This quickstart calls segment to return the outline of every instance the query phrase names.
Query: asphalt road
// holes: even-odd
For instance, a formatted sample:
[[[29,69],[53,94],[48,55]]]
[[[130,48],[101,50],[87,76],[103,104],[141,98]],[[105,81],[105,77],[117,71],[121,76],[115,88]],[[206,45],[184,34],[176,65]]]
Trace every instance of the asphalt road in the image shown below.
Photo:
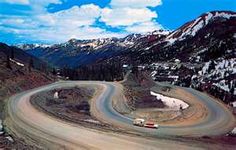
[[[117,88],[118,83],[98,82],[81,82],[83,81],[77,82],[68,81],[64,82],[59,82],[21,93],[11,97],[8,102],[7,111],[8,116],[6,122],[8,129],[15,135],[24,139],[32,144],[38,144],[43,145],[44,148],[55,149],[61,148],[76,149],[153,149],[170,149],[174,148],[189,149],[199,149],[199,147],[193,147],[187,143],[176,142],[172,142],[168,140],[164,140],[158,139],[158,140],[127,135],[123,135],[115,133],[98,131],[81,127],[75,124],[69,123],[47,115],[43,112],[39,111],[30,104],[30,97],[34,94],[42,91],[65,87],[72,87],[78,85],[85,84],[89,86],[102,86],[103,90],[95,97],[93,99],[94,102],[92,106],[98,118],[109,123],[126,128],[128,130],[135,130],[148,135],[161,136],[173,136],[180,135],[191,136],[214,135],[224,134],[232,128],[232,122],[234,122],[234,118],[228,110],[220,104],[216,102],[206,95],[191,89],[185,89],[189,92],[198,97],[198,99],[204,103],[209,109],[209,115],[205,121],[191,126],[173,127],[168,127],[162,126],[158,129],[151,129],[136,127],[132,125],[132,118],[125,117],[114,110],[112,106],[112,99],[121,97],[116,95],[124,95]]]

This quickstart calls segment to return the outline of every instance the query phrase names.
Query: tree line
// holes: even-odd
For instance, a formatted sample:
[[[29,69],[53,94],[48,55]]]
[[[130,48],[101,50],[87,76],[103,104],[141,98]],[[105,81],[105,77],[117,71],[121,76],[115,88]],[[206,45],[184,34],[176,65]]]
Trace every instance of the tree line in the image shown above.
[[[117,62],[111,62],[109,63],[103,63],[95,64],[84,66],[82,66],[77,69],[72,69],[66,66],[64,67],[59,71],[61,76],[66,77],[67,77],[71,80],[90,80],[111,81],[122,80],[124,75],[124,71],[121,63]],[[54,68],[53,74],[57,73],[56,72]]]
[[[43,63],[37,63],[41,65],[35,65],[35,62],[32,56],[30,58],[30,55],[27,59],[29,60],[25,60],[24,65],[27,66],[27,71],[30,72],[33,70],[31,69],[35,69],[45,73],[50,73],[52,69],[52,67],[51,67],[45,63],[41,62]],[[12,70],[13,68],[12,67],[11,60],[15,60],[15,54],[14,49],[10,49],[10,52],[8,53],[6,53],[6,57],[5,64],[6,68],[10,69]]]

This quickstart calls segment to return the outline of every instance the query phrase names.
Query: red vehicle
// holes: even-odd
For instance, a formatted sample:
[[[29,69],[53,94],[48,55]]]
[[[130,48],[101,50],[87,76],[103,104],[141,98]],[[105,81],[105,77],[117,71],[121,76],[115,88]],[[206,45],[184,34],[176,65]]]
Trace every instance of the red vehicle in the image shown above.
[[[153,123],[155,122],[145,122],[144,127],[149,128],[153,128],[157,129],[159,126],[160,125]]]

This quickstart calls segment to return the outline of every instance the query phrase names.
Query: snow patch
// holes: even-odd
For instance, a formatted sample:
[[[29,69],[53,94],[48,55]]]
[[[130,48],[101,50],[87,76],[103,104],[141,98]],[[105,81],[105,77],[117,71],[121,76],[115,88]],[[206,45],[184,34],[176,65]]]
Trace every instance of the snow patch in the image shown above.
[[[171,38],[165,41],[169,42],[169,44],[173,44],[177,39],[178,38]]]
[[[129,66],[127,64],[123,64],[123,68],[127,68]]]
[[[232,17],[236,17],[236,14],[231,14],[223,12],[219,13],[217,12],[214,16],[214,18],[218,17],[222,17],[228,19],[230,19]]]
[[[230,90],[228,86],[225,82],[225,80],[222,80],[218,83],[214,83],[212,84],[220,88],[225,91],[229,92]]]
[[[2,120],[0,118],[0,131],[4,130],[3,129]]]
[[[232,103],[233,107],[236,107],[236,101],[235,101],[233,102]]]
[[[191,33],[187,33],[187,35],[190,35],[195,36],[198,31],[204,26],[204,21],[202,20],[196,25],[195,25],[191,31],[193,31]]]
[[[234,14],[224,13],[224,12],[212,14],[210,11],[204,18],[202,17],[197,18],[196,20],[187,26],[182,30],[183,29],[180,29],[170,34],[166,39],[167,42],[169,42],[169,44],[173,44],[175,41],[180,40],[178,41],[185,40],[183,39],[189,35],[192,36],[195,36],[199,30],[200,30],[210,22],[210,20],[212,20],[219,17],[227,19],[230,19],[232,17],[236,17],[236,15]],[[172,37],[177,34],[179,34],[179,36],[174,38]],[[210,35],[208,34],[206,37],[207,37]]]
[[[201,71],[197,72],[200,74],[198,75],[202,75],[206,74],[209,68],[210,62],[207,62],[203,67]]]
[[[151,73],[151,77],[154,77],[157,73],[157,71],[154,71]]]
[[[59,94],[60,93],[56,92],[54,94],[54,99],[59,99]]]
[[[182,109],[185,109],[189,107],[189,105],[183,101],[178,99],[173,98],[161,95],[161,94],[156,93],[152,91],[151,92],[150,91],[151,95],[156,96],[157,100],[160,100],[167,106],[174,109],[180,110],[180,107],[182,107]]]
[[[25,65],[21,63],[16,61],[16,60],[10,58],[10,62],[11,61],[19,66],[25,67],[23,66]]]
[[[201,54],[207,51],[208,49],[209,48],[205,48],[197,52],[197,55]]]
[[[13,143],[14,141],[12,137],[11,136],[7,136],[6,139],[7,139],[11,142]]]
[[[84,120],[84,121],[97,124],[100,124],[100,122],[96,120],[91,119],[88,119]]]
[[[223,58],[220,58],[213,61],[206,62],[202,68],[198,73],[198,74],[193,76],[192,79],[192,80],[196,78],[202,83],[205,83],[211,81],[212,85],[213,85],[227,92],[231,92],[231,90],[233,90],[233,94],[236,95],[236,88],[233,88],[234,84],[234,80],[228,80],[230,81],[224,80],[227,78],[236,74],[236,58],[227,59]],[[211,66],[211,70],[209,73],[209,67],[212,62],[213,68]],[[197,83],[196,84],[197,86]]]
[[[231,132],[232,134],[236,135],[236,126]]]

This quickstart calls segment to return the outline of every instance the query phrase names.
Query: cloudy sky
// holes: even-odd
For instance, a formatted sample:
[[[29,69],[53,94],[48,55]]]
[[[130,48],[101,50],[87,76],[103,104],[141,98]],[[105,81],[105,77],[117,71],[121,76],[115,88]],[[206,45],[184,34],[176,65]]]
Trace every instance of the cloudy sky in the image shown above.
[[[82,39],[86,39],[108,37],[123,37],[131,33],[143,33],[160,29],[166,29],[173,30],[179,27],[185,23],[197,17],[205,12],[216,10],[227,10],[236,11],[236,0],[0,0],[0,42],[11,44],[22,43],[57,43],[64,42],[72,38]]]

